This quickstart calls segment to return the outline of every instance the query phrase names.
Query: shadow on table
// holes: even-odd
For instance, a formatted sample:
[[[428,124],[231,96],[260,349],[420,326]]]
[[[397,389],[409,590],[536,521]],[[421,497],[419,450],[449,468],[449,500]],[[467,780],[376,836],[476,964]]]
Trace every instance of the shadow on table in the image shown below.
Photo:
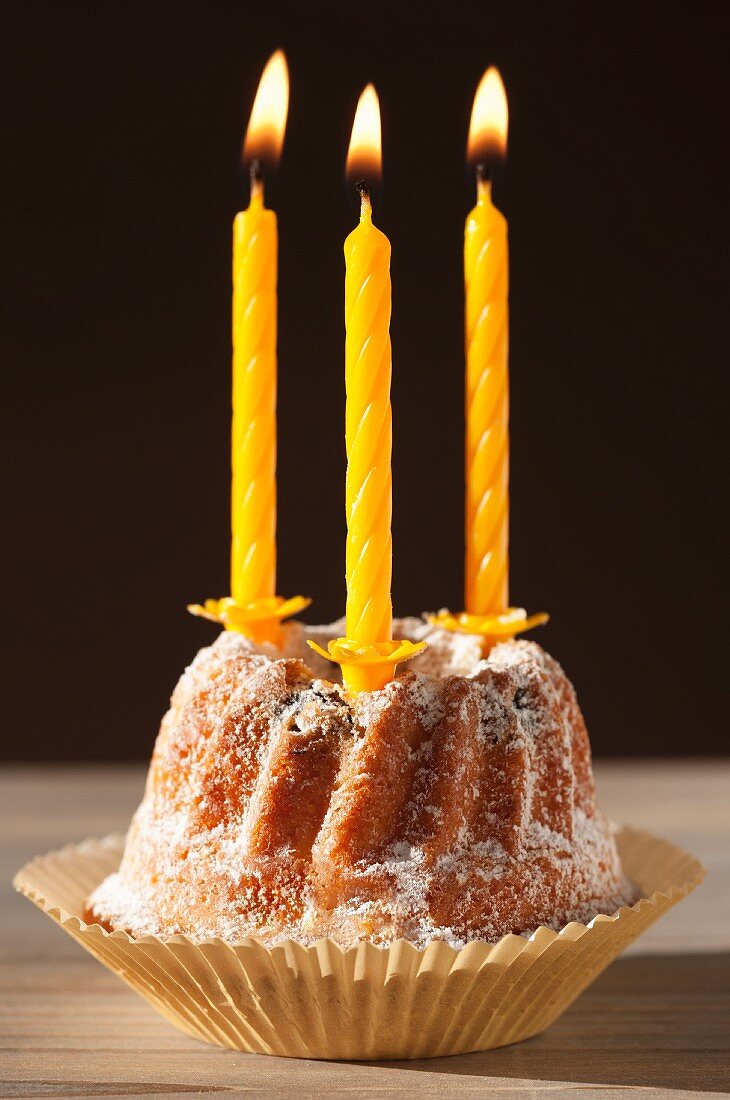
[[[600,1085],[658,1087],[673,1089],[730,1091],[728,1060],[730,1049],[730,954],[629,956],[614,963],[546,1033],[510,1047],[447,1058],[377,1064],[408,1070],[536,1082],[565,1082]]]

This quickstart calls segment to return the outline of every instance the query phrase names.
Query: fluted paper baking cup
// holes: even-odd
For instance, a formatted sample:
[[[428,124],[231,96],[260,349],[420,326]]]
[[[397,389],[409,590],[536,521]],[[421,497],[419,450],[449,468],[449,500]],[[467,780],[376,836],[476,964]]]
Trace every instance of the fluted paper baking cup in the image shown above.
[[[616,837],[625,872],[643,894],[642,900],[611,915],[597,915],[587,926],[572,921],[559,932],[541,926],[528,938],[509,934],[494,944],[476,940],[460,950],[438,941],[421,950],[402,940],[385,949],[366,943],[345,950],[329,939],[306,947],[289,940],[269,949],[252,938],[229,944],[217,938],[197,942],[180,935],[164,941],[151,936],[134,939],[122,931],[111,933],[82,921],[85,900],[104,877],[118,868],[125,840],[121,835],[88,841],[35,859],[16,874],[14,885],[179,1029],[206,1042],[244,1051],[295,1057],[362,1060],[424,1058],[488,1049],[520,1041],[544,1031],[624,948],[703,880],[705,868],[687,852],[647,833],[624,826]]]

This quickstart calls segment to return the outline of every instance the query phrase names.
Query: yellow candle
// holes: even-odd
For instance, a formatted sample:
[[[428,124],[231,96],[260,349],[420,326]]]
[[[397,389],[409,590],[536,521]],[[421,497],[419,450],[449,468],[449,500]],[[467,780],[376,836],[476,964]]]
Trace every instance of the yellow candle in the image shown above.
[[[392,490],[391,470],[392,426],[390,395],[391,377],[391,346],[389,329],[391,311],[390,242],[373,224],[371,206],[367,191],[363,190],[359,225],[346,239],[345,319],[346,331],[346,448],[347,454],[346,499],[347,534],[346,555],[346,637],[358,643],[375,643],[390,640],[392,627],[391,581],[392,569],[392,543],[391,536]]]
[[[231,596],[238,605],[245,605],[274,596],[276,589],[276,397],[277,375],[276,341],[277,331],[277,223],[275,214],[264,207],[262,183],[255,181],[248,209],[236,216],[234,224],[233,277],[233,362],[232,481],[231,511],[232,533],[231,562]]]
[[[428,619],[443,629],[482,636],[485,654],[495,644],[547,621],[545,612],[528,616],[524,608],[508,606],[508,502],[509,450],[508,427],[509,400],[508,377],[508,253],[506,220],[492,203],[489,165],[505,154],[508,118],[506,94],[497,69],[487,69],[475,96],[469,133],[468,156],[477,171],[477,203],[466,220],[464,250],[466,386],[465,505],[465,612],[453,613],[446,608]]]
[[[490,183],[484,178],[480,163],[477,203],[466,220],[464,255],[465,288],[466,400],[466,547],[465,596],[466,612],[473,615],[499,615],[508,607],[508,498],[509,454],[508,423],[509,398],[508,381],[508,253],[506,220],[492,203]],[[507,126],[507,106],[503,85],[496,69],[489,69],[482,81],[475,99],[469,143],[471,155],[494,155],[495,143],[503,153]]]
[[[391,518],[392,514],[392,421],[390,395],[392,362],[389,328],[391,312],[390,242],[374,225],[367,183],[362,178],[357,184],[361,199],[360,223],[345,241],[346,413],[346,508],[347,530],[346,557],[346,637],[330,642],[326,651],[311,640],[308,645],[342,666],[344,684],[350,692],[377,691],[393,679],[397,665],[424,649],[424,643],[414,644],[406,640],[393,640],[391,590],[392,560]],[[358,103],[348,157],[348,174],[355,178],[380,174],[381,130],[378,97],[372,85],[367,86]]]
[[[275,214],[265,208],[261,162],[276,163],[281,152],[288,107],[288,72],[284,54],[278,50],[270,59],[263,72],[251,114],[244,146],[244,158],[251,168],[251,195],[249,208],[236,216],[233,235],[233,337],[231,547],[231,597],[238,606],[245,606],[274,597],[276,589],[276,477],[277,295],[277,223]]]
[[[509,392],[508,387],[508,257],[506,220],[492,203],[488,184],[481,184],[477,204],[467,218],[464,254],[466,300],[465,319],[466,367],[466,610],[472,614],[498,614],[508,607],[508,486],[509,454],[508,427]]]
[[[276,595],[276,540],[277,224],[275,214],[264,206],[263,167],[275,164],[281,152],[288,108],[288,71],[284,54],[277,50],[264,69],[252,111],[244,147],[244,159],[251,169],[251,195],[249,207],[235,217],[233,236],[233,335],[231,546],[231,596],[188,606],[191,612],[220,623],[259,642],[281,643],[280,621],[307,606],[310,601],[298,595],[288,600]]]

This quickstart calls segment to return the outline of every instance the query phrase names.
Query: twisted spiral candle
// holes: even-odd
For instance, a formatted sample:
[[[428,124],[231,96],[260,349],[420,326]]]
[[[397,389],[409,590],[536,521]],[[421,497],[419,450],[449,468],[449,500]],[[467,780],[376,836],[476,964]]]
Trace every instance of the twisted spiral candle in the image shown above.
[[[262,187],[253,187],[249,208],[237,215],[234,224],[233,295],[233,369],[231,594],[236,604],[245,606],[257,600],[273,597],[276,589],[276,398],[277,224],[275,214],[264,207]]]
[[[331,641],[326,651],[311,639],[308,644],[323,656],[342,664],[344,686],[352,693],[380,690],[393,678],[397,665],[416,656],[426,644],[392,639],[391,575],[392,571],[391,519],[392,515],[391,453],[392,449],[390,316],[391,312],[390,247],[388,239],[373,226],[369,195],[362,184],[360,224],[345,241],[346,275],[345,306],[346,333],[346,447],[348,461],[346,479],[347,542],[346,547],[346,637]]]
[[[506,220],[493,204],[488,182],[480,180],[477,204],[467,218],[464,253],[466,300],[465,322],[466,356],[466,560],[465,601],[467,612],[476,615],[501,614],[508,606],[508,486],[509,464],[508,429],[509,398],[508,383],[508,260]]]
[[[389,328],[391,312],[390,242],[374,225],[367,183],[361,178],[357,185],[361,201],[359,226],[345,240],[346,408],[346,506],[347,528],[346,559],[346,637],[330,641],[326,651],[310,638],[308,644],[319,653],[341,665],[345,690],[354,693],[380,690],[393,679],[397,665],[421,652],[426,644],[392,639],[391,575],[392,571],[392,480],[391,476],[392,422],[390,398],[392,364]],[[357,170],[379,175],[381,134],[379,102],[373,85],[366,86],[358,102],[348,156],[348,172]]]
[[[346,609],[346,637],[360,643],[376,643],[391,640],[392,614],[391,591],[392,557],[391,523],[392,507],[392,485],[391,472],[392,426],[390,392],[392,362],[389,327],[391,313],[390,242],[373,224],[369,198],[363,192],[360,223],[345,241],[346,276],[345,287],[346,359],[346,448],[347,454],[346,499],[347,532],[346,559],[347,600]]]
[[[228,630],[242,633],[258,643],[282,644],[281,622],[306,607],[312,601],[300,596],[287,599],[276,595],[276,440],[277,221],[273,212],[264,208],[262,171],[264,163],[275,164],[281,152],[288,107],[288,68],[283,51],[275,51],[264,69],[251,113],[243,153],[251,174],[251,197],[248,209],[235,217],[233,239],[233,389],[231,527],[231,596],[188,605],[190,613],[220,623]]]
[[[466,527],[465,611],[455,614],[446,609],[428,618],[434,625],[456,632],[481,635],[485,654],[498,642],[548,621],[545,612],[528,616],[526,609],[508,606],[508,497],[509,451],[508,428],[509,406],[508,375],[508,260],[506,220],[492,203],[488,166],[506,154],[508,107],[503,83],[497,70],[491,66],[484,74],[475,95],[468,141],[468,158],[477,171],[477,204],[468,216],[465,229],[464,260],[466,300],[465,321],[466,368]]]

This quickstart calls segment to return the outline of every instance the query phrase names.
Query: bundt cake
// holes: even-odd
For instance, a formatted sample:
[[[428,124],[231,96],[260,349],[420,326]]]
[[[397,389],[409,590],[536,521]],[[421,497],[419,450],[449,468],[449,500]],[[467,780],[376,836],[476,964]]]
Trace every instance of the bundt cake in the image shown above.
[[[138,935],[240,938],[253,935],[269,945],[284,937],[307,943],[327,936],[346,946],[364,939],[384,945],[402,937],[419,946],[437,938],[459,946],[472,939],[495,940],[507,933],[529,933],[542,923],[557,928],[572,920],[586,921],[631,900],[608,823],[596,804],[587,731],[572,687],[559,665],[535,643],[517,640],[499,644],[482,660],[479,638],[448,633],[411,619],[396,624],[396,633],[430,641],[429,648],[384,689],[348,699],[332,678],[334,669],[305,646],[308,637],[324,643],[342,629],[287,625],[282,652],[226,631],[198,655],[179,681],[157,739],[143,801],[134,816],[119,871],[105,880],[88,900],[88,919]]]

